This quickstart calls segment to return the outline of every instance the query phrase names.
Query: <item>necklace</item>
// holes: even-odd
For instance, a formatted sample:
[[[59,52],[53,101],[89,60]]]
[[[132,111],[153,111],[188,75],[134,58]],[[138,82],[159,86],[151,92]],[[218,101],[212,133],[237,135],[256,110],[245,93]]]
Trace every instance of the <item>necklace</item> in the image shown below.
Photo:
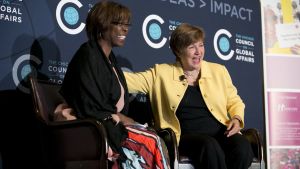
[[[194,70],[196,71],[184,71],[184,74],[186,77],[190,77],[197,78],[199,74],[199,70]]]
[[[199,79],[199,74],[200,70],[194,70],[192,71],[183,71],[185,77],[188,83],[188,84],[193,86],[197,84],[197,80]]]

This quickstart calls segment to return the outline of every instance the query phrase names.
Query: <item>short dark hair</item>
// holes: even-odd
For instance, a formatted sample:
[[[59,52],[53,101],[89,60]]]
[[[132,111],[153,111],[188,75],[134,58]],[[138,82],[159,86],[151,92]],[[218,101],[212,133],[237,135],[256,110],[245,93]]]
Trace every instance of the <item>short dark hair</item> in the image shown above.
[[[205,34],[203,28],[186,23],[182,23],[172,32],[170,40],[170,47],[176,58],[178,61],[178,56],[182,54],[183,51],[184,53],[185,48],[193,43],[198,42],[196,41],[203,40],[203,42],[205,38]]]
[[[131,13],[128,7],[125,6],[116,2],[110,1],[102,1],[100,2],[95,4],[89,12],[86,21],[86,32],[89,39],[98,39],[101,33],[102,33],[106,32],[109,28],[112,22],[125,22],[129,23],[131,19]]]

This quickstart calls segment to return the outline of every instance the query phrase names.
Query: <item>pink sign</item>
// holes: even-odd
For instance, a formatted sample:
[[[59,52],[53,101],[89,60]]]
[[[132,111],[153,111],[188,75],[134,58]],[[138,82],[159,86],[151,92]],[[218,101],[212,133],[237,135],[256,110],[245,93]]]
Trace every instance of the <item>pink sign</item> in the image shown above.
[[[269,115],[269,134],[270,138],[269,141],[271,146],[300,146],[300,93],[290,92],[268,92],[268,99],[269,105],[268,103]]]

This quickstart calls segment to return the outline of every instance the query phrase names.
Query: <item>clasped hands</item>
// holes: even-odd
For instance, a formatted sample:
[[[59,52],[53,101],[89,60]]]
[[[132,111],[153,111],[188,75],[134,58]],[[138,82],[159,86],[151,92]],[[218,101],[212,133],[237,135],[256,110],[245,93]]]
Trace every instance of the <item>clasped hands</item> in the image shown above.
[[[232,118],[229,123],[227,127],[227,129],[224,134],[228,137],[229,137],[235,134],[240,132],[241,128],[241,124],[240,120],[241,122],[240,118],[235,116],[235,117]]]

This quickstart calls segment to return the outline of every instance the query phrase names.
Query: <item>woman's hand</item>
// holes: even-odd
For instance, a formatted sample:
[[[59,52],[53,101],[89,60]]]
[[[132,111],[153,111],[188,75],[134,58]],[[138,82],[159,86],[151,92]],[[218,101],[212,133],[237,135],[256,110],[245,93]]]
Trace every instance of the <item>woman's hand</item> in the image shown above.
[[[119,117],[121,122],[125,125],[129,125],[137,123],[133,120],[133,119],[128,117],[121,113],[117,113],[118,117]]]
[[[74,110],[71,108],[65,103],[62,103],[58,105],[54,111],[53,118],[54,121],[60,121],[73,120],[77,119],[75,115]]]
[[[112,119],[116,124],[116,125],[121,121],[119,115],[117,114],[112,114],[111,117],[112,115]]]
[[[240,118],[235,117],[233,118],[232,118],[230,122],[229,123],[229,124],[225,133],[226,136],[229,137],[235,134],[240,132],[241,127],[239,126],[241,125]]]

